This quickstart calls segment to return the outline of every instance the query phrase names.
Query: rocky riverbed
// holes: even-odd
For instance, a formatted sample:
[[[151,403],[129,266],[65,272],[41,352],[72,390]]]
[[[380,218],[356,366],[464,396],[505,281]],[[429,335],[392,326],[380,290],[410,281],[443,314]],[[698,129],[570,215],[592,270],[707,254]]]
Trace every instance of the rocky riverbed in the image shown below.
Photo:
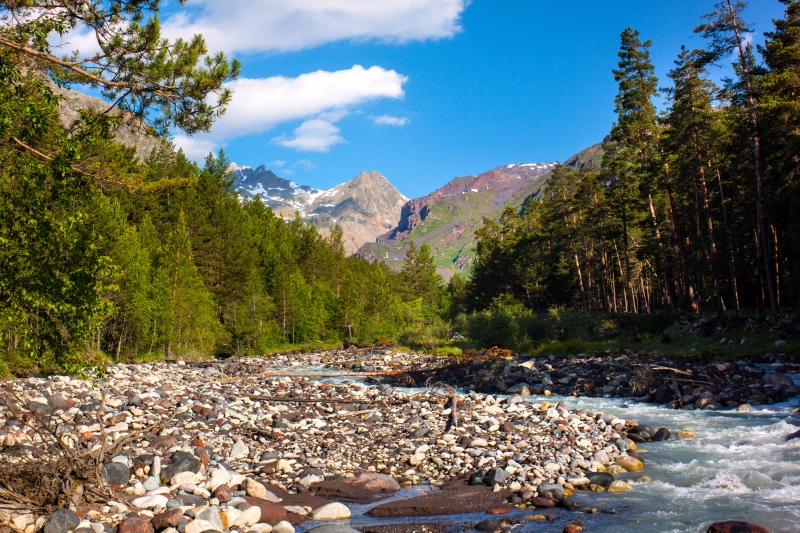
[[[800,372],[800,364],[792,363],[784,354],[757,356],[741,361],[715,362],[704,356],[674,359],[635,351],[588,356],[552,357],[534,360],[523,356],[493,358],[490,352],[480,352],[464,358],[445,358],[420,355],[396,356],[372,350],[357,352],[332,352],[315,360],[343,370],[370,372],[374,371],[395,372],[389,378],[393,384],[422,384],[443,381],[455,386],[490,394],[550,395],[613,398],[637,397],[638,401],[662,404],[674,408],[719,409],[731,407],[769,405],[797,397],[800,391],[796,385],[785,373]],[[764,364],[772,364],[768,370]]]
[[[364,515],[391,518],[479,512],[503,516],[515,510],[533,509],[523,517],[474,520],[484,530],[508,529],[523,521],[556,519],[552,513],[598,512],[595,507],[576,504],[576,494],[627,492],[645,482],[646,454],[637,452],[636,443],[694,438],[690,427],[653,428],[619,416],[586,409],[571,409],[556,400],[523,398],[524,388],[502,397],[471,390],[456,391],[439,382],[459,383],[470,376],[440,376],[448,361],[410,354],[334,352],[206,364],[166,363],[112,366],[104,380],[95,382],[59,377],[13,381],[6,384],[0,416],[0,461],[0,520],[5,528],[20,532],[85,533],[198,533],[221,531],[290,533],[351,516],[351,507],[368,505]],[[38,501],[13,474],[65,455],[98,460],[101,491],[89,479],[72,484],[48,501]],[[559,362],[462,361],[458,364],[487,366],[503,376],[540,377],[574,367],[576,376],[596,371],[594,361],[583,370],[575,358]],[[328,369],[390,374],[371,383],[326,377]],[[382,499],[407,487],[428,485],[442,488],[413,498]],[[772,383],[761,370],[742,364],[737,375]],[[430,367],[429,389],[408,389],[397,385],[414,383]],[[42,480],[63,481],[63,472],[39,473]],[[621,364],[597,362],[610,378]],[[565,520],[564,530],[581,527],[579,515]],[[26,494],[14,506],[14,489]],[[293,373],[319,374],[318,378],[298,377]],[[40,513],[61,506],[53,515]],[[772,387],[786,395],[787,387]]]

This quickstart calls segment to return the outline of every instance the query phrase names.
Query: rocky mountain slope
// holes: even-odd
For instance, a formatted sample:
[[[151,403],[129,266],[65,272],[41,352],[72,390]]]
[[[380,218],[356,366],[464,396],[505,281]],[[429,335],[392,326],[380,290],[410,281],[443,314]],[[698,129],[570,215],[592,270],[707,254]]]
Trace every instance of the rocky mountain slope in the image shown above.
[[[571,157],[563,163],[565,166],[570,167],[577,171],[586,168],[591,168],[598,170],[601,166],[604,152],[602,143],[598,143],[587,148]]]
[[[517,210],[527,201],[539,198],[555,163],[508,164],[478,175],[456,178],[441,188],[426,196],[409,201],[403,206],[399,224],[390,231],[361,247],[357,255],[372,260],[384,260],[399,269],[411,240],[419,246],[426,241],[431,248],[439,271],[447,280],[454,273],[468,270],[475,258],[475,230],[480,227],[484,218],[498,219],[507,206]],[[565,161],[564,165],[579,170],[586,168],[599,168],[603,154],[602,144],[596,144],[582,151]]]
[[[61,96],[59,103],[59,115],[64,126],[69,128],[79,117],[78,111],[83,108],[95,111],[105,111],[109,105],[103,100],[76,91],[51,84],[51,88],[55,94]],[[147,133],[144,125],[140,128],[132,124],[126,124],[119,129],[116,136],[118,141],[123,144],[136,147],[136,153],[142,160],[151,155],[152,150],[158,147],[162,141],[161,137]]]
[[[498,218],[506,207],[519,208],[527,197],[539,195],[555,163],[534,163],[505,165],[479,175],[457,178],[427,196],[409,201],[403,206],[399,224],[390,231],[382,235],[374,242],[365,244],[357,254],[371,260],[384,260],[399,267],[411,240],[419,246],[426,241],[431,248],[439,271],[448,279],[454,272],[467,270],[474,259],[475,242],[474,233],[485,217]]]
[[[251,198],[259,195],[263,202],[285,218],[294,217],[296,212],[300,213],[303,219],[314,224],[325,234],[336,224],[343,229],[346,251],[352,255],[365,243],[372,242],[382,234],[396,226],[400,218],[401,208],[408,200],[379,172],[363,172],[355,178],[327,190],[319,190],[283,179],[262,165],[256,168],[232,165],[234,184],[243,198]]]

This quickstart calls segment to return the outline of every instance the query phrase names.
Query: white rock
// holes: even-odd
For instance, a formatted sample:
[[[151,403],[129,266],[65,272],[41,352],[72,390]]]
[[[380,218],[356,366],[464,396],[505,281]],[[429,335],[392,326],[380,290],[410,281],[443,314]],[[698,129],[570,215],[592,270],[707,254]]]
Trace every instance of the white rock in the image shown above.
[[[170,485],[173,487],[184,485],[197,485],[200,481],[200,476],[192,472],[180,472],[174,475],[170,480]]]
[[[266,495],[267,490],[262,484],[254,480],[250,479],[245,479],[242,486],[248,496],[263,499]]]
[[[151,496],[147,496],[135,499],[133,502],[134,506],[141,509],[150,509],[160,507],[165,507],[168,501],[168,497],[161,495],[155,495]]]
[[[112,462],[123,464],[129,468],[133,468],[133,461],[126,456],[117,456],[112,459]]]
[[[224,528],[228,529],[232,527],[242,514],[242,512],[234,508],[230,507],[225,509],[220,510],[220,518],[224,527]],[[259,519],[260,517],[260,509],[259,511]],[[257,509],[257,507],[253,507]]]
[[[348,507],[338,502],[334,502],[323,506],[315,510],[312,514],[312,518],[315,520],[342,520],[351,518],[351,513]]]
[[[202,533],[205,531],[210,530],[221,531],[216,525],[208,521],[204,520],[194,520],[187,525],[184,533]]]
[[[250,527],[250,530],[256,533],[271,533],[273,529],[271,525],[267,524],[263,524],[259,523],[260,524],[254,524],[254,525]]]
[[[219,487],[226,484],[230,483],[232,479],[232,474],[223,468],[216,468],[210,472],[210,476],[211,490],[214,491]]]
[[[236,527],[250,527],[258,523],[261,518],[261,510],[258,506],[253,506],[242,512],[239,516],[235,521],[233,525]]]
[[[471,441],[470,446],[473,447],[487,447],[489,442],[485,439],[481,438],[477,438]]]
[[[306,476],[300,480],[300,484],[307,488],[311,485],[319,482],[324,480],[318,476],[314,475],[308,475],[310,476]]]
[[[295,531],[294,527],[290,523],[286,521],[281,521],[276,525],[272,527],[272,533],[294,533]],[[186,533],[192,533],[191,531]]]
[[[277,463],[275,468],[277,472],[281,472],[290,473],[293,471],[292,465],[288,461],[284,459],[280,459]]]
[[[308,515],[308,511],[303,507],[299,506],[284,506],[287,512],[295,514],[302,516],[306,516]]]
[[[245,458],[249,455],[250,451],[246,444],[240,440],[237,440],[230,452],[229,459],[233,461],[238,459]]]
[[[409,462],[411,466],[416,466],[420,464],[425,459],[425,455],[422,453],[418,453],[414,455],[410,458]]]
[[[158,479],[160,478],[161,472],[161,458],[157,456],[154,457],[150,473],[150,475]]]

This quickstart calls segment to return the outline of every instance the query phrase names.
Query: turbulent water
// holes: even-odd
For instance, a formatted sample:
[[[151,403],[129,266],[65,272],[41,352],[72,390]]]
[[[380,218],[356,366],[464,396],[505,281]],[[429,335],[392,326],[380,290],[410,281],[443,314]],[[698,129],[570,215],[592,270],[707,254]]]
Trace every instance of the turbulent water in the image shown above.
[[[650,405],[612,399],[557,397],[530,397],[531,402],[562,401],[571,408],[600,411],[653,426],[664,426],[671,430],[692,429],[698,438],[690,441],[670,441],[640,445],[640,450],[646,450],[646,475],[652,480],[648,483],[632,483],[635,490],[624,493],[593,493],[577,491],[573,497],[579,505],[605,511],[596,514],[570,513],[558,508],[546,512],[557,517],[557,522],[533,521],[517,526],[513,531],[523,533],[558,532],[573,518],[584,520],[586,532],[609,533],[705,533],[707,525],[715,521],[740,520],[758,524],[774,533],[800,532],[800,439],[787,443],[785,437],[800,427],[800,415],[792,413],[798,406],[798,400],[772,406],[758,407],[749,412],[715,411],[676,411]],[[352,505],[353,517],[350,526],[432,521],[432,517],[380,520],[362,516],[369,506]],[[483,515],[453,515],[433,518],[458,526],[472,524],[490,517]],[[403,490],[392,499],[406,498],[438,489],[423,485]],[[540,512],[532,509],[514,511],[511,517],[521,519]],[[800,374],[792,377],[800,384]]]

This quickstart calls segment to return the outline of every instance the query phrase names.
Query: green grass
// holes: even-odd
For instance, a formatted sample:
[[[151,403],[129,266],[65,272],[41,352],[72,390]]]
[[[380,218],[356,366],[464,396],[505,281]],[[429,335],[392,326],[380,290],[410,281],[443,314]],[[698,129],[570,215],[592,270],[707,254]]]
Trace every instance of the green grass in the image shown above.
[[[701,331],[690,333],[672,325],[664,331],[671,338],[671,342],[662,344],[662,334],[643,335],[636,337],[622,337],[611,340],[582,340],[548,341],[540,343],[532,354],[542,356],[551,354],[587,354],[631,350],[677,357],[699,355],[706,351],[720,359],[735,359],[757,354],[782,353],[793,356],[800,356],[800,340],[797,336],[788,338],[786,345],[780,348],[775,346],[777,338],[774,332],[759,330],[736,330],[726,331],[719,337],[704,337]],[[745,344],[740,342],[745,338]],[[727,340],[723,345],[722,339]]]

